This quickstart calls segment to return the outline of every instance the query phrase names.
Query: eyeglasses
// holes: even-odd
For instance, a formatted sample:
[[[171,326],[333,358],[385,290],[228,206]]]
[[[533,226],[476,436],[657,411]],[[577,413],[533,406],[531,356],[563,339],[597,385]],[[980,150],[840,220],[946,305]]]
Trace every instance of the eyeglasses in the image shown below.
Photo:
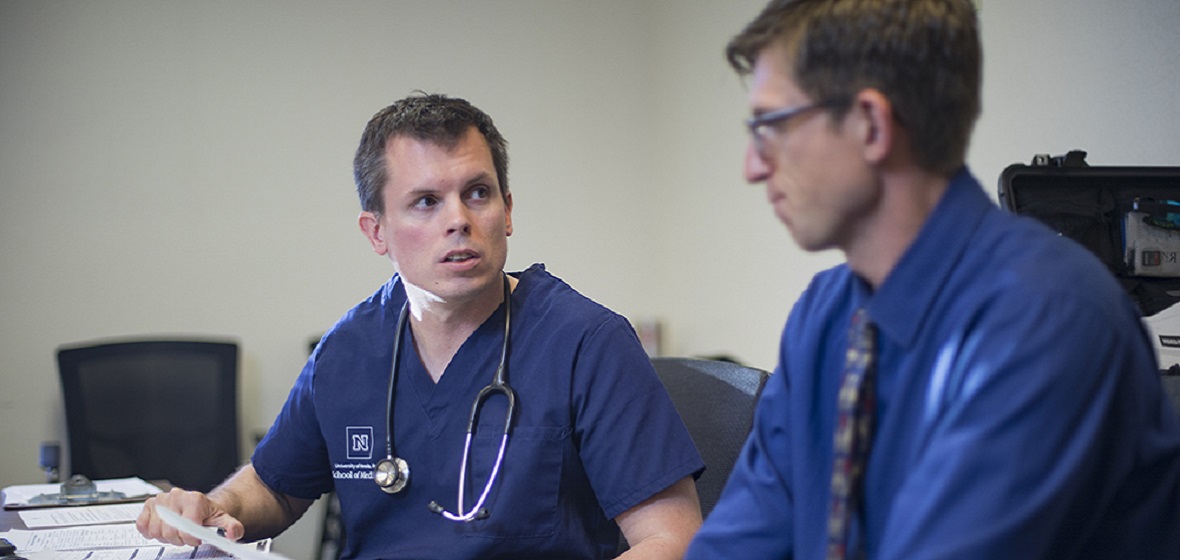
[[[800,106],[783,108],[764,113],[748,118],[745,123],[749,130],[755,151],[761,159],[769,159],[771,155],[770,142],[777,126],[795,117],[817,108],[831,107],[837,104],[833,100]]]

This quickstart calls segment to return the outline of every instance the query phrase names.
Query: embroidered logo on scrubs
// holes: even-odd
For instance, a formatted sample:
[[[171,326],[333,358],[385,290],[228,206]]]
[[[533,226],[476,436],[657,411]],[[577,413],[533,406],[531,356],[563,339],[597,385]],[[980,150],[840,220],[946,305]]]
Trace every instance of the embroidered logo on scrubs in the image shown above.
[[[373,427],[370,426],[366,427],[346,427],[346,439],[348,447],[347,454],[347,458],[351,460],[367,460],[372,458]]]

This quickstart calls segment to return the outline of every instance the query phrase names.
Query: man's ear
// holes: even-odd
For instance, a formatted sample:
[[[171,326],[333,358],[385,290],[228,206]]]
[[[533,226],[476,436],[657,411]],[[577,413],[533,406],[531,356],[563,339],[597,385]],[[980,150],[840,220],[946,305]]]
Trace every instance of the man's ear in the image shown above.
[[[382,255],[387,255],[388,247],[385,241],[385,231],[378,216],[374,212],[362,211],[358,217],[358,223],[362,232],[369,241],[375,253]]]
[[[513,232],[512,220],[511,219],[511,214],[513,207],[512,193],[507,193],[505,197],[506,231],[506,236],[511,236]]]
[[[866,161],[876,164],[884,162],[895,148],[897,122],[893,118],[892,104],[886,96],[876,89],[869,88],[860,91],[856,96],[853,110],[858,112],[862,119],[863,128],[861,132],[862,145]]]

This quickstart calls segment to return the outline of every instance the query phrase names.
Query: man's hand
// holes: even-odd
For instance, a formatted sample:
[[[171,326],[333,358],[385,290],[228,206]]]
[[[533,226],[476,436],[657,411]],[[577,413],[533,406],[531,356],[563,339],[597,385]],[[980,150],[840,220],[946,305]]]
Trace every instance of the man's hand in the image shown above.
[[[197,546],[202,541],[178,530],[163,522],[156,512],[156,505],[164,506],[184,517],[202,525],[220,527],[224,532],[226,537],[237,542],[244,534],[243,524],[224,510],[202,493],[173,488],[172,490],[148,499],[136,521],[136,527],[144,537],[176,545]]]

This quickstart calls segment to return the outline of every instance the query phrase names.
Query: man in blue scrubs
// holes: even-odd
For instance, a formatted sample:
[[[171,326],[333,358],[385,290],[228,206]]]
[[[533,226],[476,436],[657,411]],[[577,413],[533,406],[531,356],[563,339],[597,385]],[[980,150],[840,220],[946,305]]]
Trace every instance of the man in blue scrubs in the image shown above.
[[[176,490],[149,500],[137,523],[146,537],[193,545],[196,540],[159,522],[154,506],[167,505],[194,521],[223,528],[231,538],[254,539],[276,535],[295,521],[318,496],[334,490],[339,498],[346,537],[345,558],[567,558],[613,558],[621,531],[630,547],[626,559],[680,559],[701,519],[693,478],[704,465],[627,320],[588,299],[536,264],[519,273],[504,274],[508,236],[512,234],[512,197],[508,189],[506,143],[488,116],[462,99],[416,94],[378,112],[365,129],[353,166],[362,208],[358,223],[375,252],[391,259],[396,273],[390,281],[342,317],[315,349],[272,428],[245,467],[208,495]],[[470,407],[501,368],[516,397],[513,411],[504,392],[492,392],[481,406],[467,454]],[[383,472],[382,460],[393,457],[406,463]],[[511,417],[511,431],[504,444],[505,418]]]
[[[1180,557],[1180,424],[1161,390],[1153,353],[1131,301],[1095,256],[1032,220],[1001,212],[964,165],[969,137],[980,108],[981,53],[976,16],[971,0],[775,0],[727,46],[729,62],[749,80],[751,142],[745,157],[745,176],[752,183],[764,183],[773,209],[799,246],[810,251],[838,249],[847,262],[817,275],[795,305],[782,335],[780,361],[758,404],[755,426],[719,502],[691,545],[686,558],[795,559],[1152,559]],[[868,418],[867,428],[837,442],[836,427],[856,426],[859,418]],[[867,433],[867,460],[860,462],[853,441]],[[853,315],[876,327],[849,334]]]

